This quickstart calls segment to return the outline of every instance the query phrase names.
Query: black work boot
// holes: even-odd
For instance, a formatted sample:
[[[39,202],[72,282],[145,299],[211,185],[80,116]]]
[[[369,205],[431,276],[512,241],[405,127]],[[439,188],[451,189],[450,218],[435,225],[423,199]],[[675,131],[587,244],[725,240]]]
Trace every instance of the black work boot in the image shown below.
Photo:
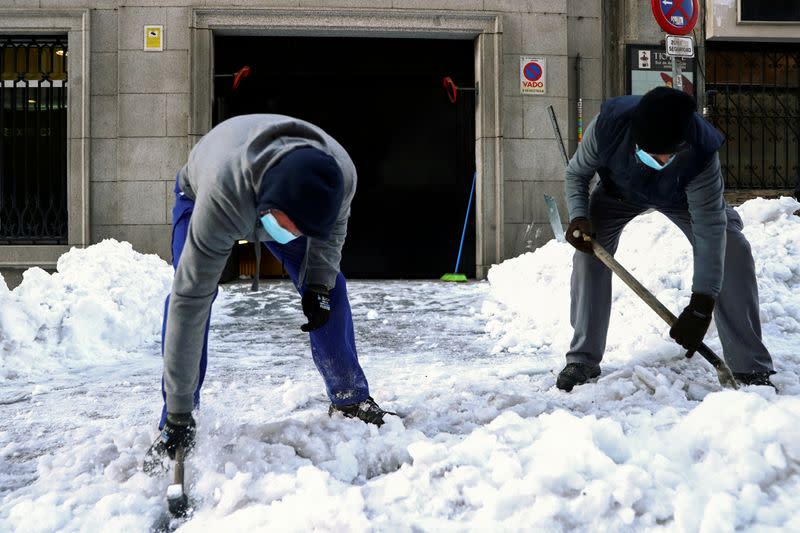
[[[367,423],[373,424],[380,427],[384,422],[383,417],[386,415],[396,415],[396,413],[386,411],[380,408],[375,402],[372,397],[368,397],[367,399],[359,403],[342,406],[336,406],[331,404],[328,412],[329,416],[336,412],[340,413],[344,416],[350,418],[357,418]]]
[[[590,379],[594,378],[600,375],[601,371],[599,365],[592,365],[576,362],[569,362],[559,374],[556,383],[558,389],[570,392],[574,386],[584,384]]]
[[[734,373],[734,376],[738,383],[744,386],[754,385],[759,386],[770,386],[777,391],[777,388],[771,381],[769,376],[775,372],[768,371],[768,372],[738,373]]]

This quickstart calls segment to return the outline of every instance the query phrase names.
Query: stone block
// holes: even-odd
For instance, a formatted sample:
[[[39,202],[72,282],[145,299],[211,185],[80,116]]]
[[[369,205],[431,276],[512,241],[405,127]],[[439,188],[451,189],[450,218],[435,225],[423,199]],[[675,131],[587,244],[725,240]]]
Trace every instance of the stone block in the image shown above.
[[[570,17],[567,24],[568,30],[568,55],[573,56],[580,53],[582,57],[601,59],[604,45],[602,38],[602,20],[599,18],[576,18]]]
[[[211,129],[211,122],[213,102],[211,78],[212,74],[211,53],[213,40],[211,31],[202,29],[193,29],[192,34],[191,45],[192,49],[190,73],[194,89],[190,95],[189,112],[189,134],[194,135],[203,135]]]
[[[504,226],[504,246],[503,255],[505,259],[516,257],[520,255],[526,251],[524,236],[526,232],[527,224],[517,223],[506,223]]]
[[[68,227],[68,244],[78,246],[87,244],[89,237],[89,211],[87,206],[90,168],[89,162],[90,154],[90,139],[86,138],[69,139],[67,143],[67,174],[69,178],[67,185]]]
[[[598,58],[586,58],[581,56],[581,84],[582,96],[584,100],[589,99],[602,99],[603,84],[602,65],[602,60]],[[568,72],[570,77],[570,81],[568,85],[569,95],[572,99],[576,98],[576,91],[577,87],[575,81],[576,72],[575,68],[576,58],[572,56],[568,58]]]
[[[189,93],[188,51],[180,51],[146,52],[141,51],[119,51],[119,92],[124,93]]]
[[[172,222],[172,211],[175,204],[175,194],[174,190],[175,184],[175,178],[164,182],[165,192],[165,204],[166,210],[165,215],[165,219],[170,225]]]
[[[269,0],[269,7],[273,8],[280,7],[299,7],[299,0]],[[237,7],[264,7],[265,3],[265,0],[237,0],[234,2]],[[193,0],[192,4],[195,6],[214,7],[219,7],[221,3],[220,0]],[[152,4],[156,4],[161,0],[136,0],[143,5]]]
[[[600,99],[596,100],[589,100],[583,99],[584,113],[584,128],[589,125],[589,123],[599,115],[602,102]]]
[[[513,181],[505,180],[503,183],[504,207],[504,222],[509,223],[520,223],[525,222],[524,217],[524,209],[523,182],[519,181]]]
[[[504,96],[502,99],[502,112],[503,134],[505,138],[523,138],[523,96]]]
[[[567,55],[568,45],[567,17],[562,14],[548,13],[544,14],[538,13],[521,15],[521,36],[522,40],[521,49],[524,54],[537,55]]]
[[[90,216],[91,225],[102,225],[119,224],[119,197],[118,184],[115,182],[93,182],[90,186],[91,193]]]
[[[157,181],[162,182],[174,178],[175,174],[186,162],[187,151],[185,138],[175,137],[137,138],[121,138],[118,142],[118,180],[123,181]]]
[[[479,213],[477,221],[478,225],[476,238],[477,264],[487,268],[492,264],[500,262],[502,250],[502,225],[498,225],[502,218],[502,199],[499,195],[497,180],[502,179],[502,168],[498,169],[496,151],[499,138],[483,138],[476,141],[476,165],[479,175],[476,190],[476,213]]]
[[[119,137],[150,137],[165,136],[167,132],[167,94],[119,94]]]
[[[567,0],[484,0],[484,9],[491,11],[499,11],[510,12],[512,11],[530,13],[565,13],[567,10]]]
[[[553,140],[503,139],[504,152],[503,171],[506,180],[525,181],[549,181],[562,179],[564,175],[564,163],[561,155]]]
[[[118,105],[116,96],[91,96],[91,103],[90,133],[92,138],[117,138],[117,115]]]
[[[440,10],[478,11],[484,10],[483,0],[393,0],[392,7],[396,9]]]
[[[117,165],[117,139],[92,139],[91,145],[90,178],[92,182],[111,181],[116,181]]]
[[[137,252],[145,254],[157,254],[166,262],[171,262],[171,225],[97,225],[92,228],[92,242],[99,242],[106,238],[113,238],[119,241],[129,242]]]
[[[568,0],[567,12],[570,17],[588,17],[599,18],[602,14],[602,0]]]
[[[69,51],[67,55],[67,70],[69,74],[69,89],[67,93],[67,106],[70,117],[68,121],[68,138],[81,138],[89,135],[85,128],[90,119],[85,103],[86,98],[90,95],[90,90],[88,73],[90,66],[84,59],[84,47],[88,47],[89,43],[85,42],[87,35],[82,31],[67,31]]]
[[[90,7],[98,9],[107,10],[116,8],[119,3],[119,0],[93,0],[89,2],[86,0],[40,0],[38,8],[47,9],[63,9],[67,8],[72,9],[86,9]]]
[[[522,15],[519,13],[507,13],[502,16],[503,39],[503,51],[508,54],[519,53],[522,51]]]
[[[133,50],[142,51],[144,46],[144,25],[160,25],[164,27],[164,34],[161,39],[168,39],[167,35],[170,30],[166,27],[167,17],[167,9],[162,7],[129,7],[125,6],[119,8],[119,50]],[[148,52],[156,54],[159,52]]]
[[[38,8],[40,3],[39,0],[6,0],[3,7],[22,8]]]
[[[348,8],[381,8],[383,9],[392,7],[392,0],[299,0],[299,7],[325,7]]]
[[[90,36],[92,52],[116,52],[118,49],[118,17],[116,9],[91,9],[91,34]]]
[[[523,98],[523,136],[528,139],[553,139],[553,150],[558,150],[555,135],[547,108],[552,104],[563,140],[568,137],[570,129],[574,129],[573,124],[569,121],[568,108],[568,100],[564,98],[549,98],[544,97],[531,97]]]
[[[566,221],[568,214],[566,204],[564,198],[564,181],[533,181],[524,183],[524,217],[526,221],[538,224],[549,224],[548,210],[544,200],[544,195],[547,194],[553,197],[556,201],[562,222]],[[552,231],[549,236],[552,237]]]
[[[188,50],[190,42],[190,18],[191,10],[187,7],[171,7],[167,9],[167,20],[165,29],[166,45],[166,49],[171,50]]]
[[[495,57],[496,49],[500,44],[500,35],[488,34],[479,37],[476,49],[477,58],[476,71],[476,78],[480,85],[479,100],[480,104],[476,118],[476,137],[496,137],[501,135],[500,125],[498,121],[498,111],[495,106],[499,105],[497,91],[498,78],[501,74]]]
[[[92,52],[91,57],[90,75],[91,79],[90,90],[92,95],[117,95],[117,53],[111,52]]]
[[[520,56],[523,54],[503,54],[502,67],[502,94],[505,96],[521,96],[520,85]]]
[[[117,208],[119,215],[119,224],[162,224],[166,223],[165,195],[163,182],[143,181],[128,181],[124,182],[117,182],[119,199]]]
[[[167,135],[172,137],[175,136],[186,136],[188,133],[188,121],[189,105],[190,99],[188,94],[176,93],[176,94],[166,94],[166,121]]]

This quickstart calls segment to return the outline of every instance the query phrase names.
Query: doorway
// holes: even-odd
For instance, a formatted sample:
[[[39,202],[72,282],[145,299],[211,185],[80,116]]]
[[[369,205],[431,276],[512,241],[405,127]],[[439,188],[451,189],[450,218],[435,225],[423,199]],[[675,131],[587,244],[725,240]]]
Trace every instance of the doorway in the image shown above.
[[[453,269],[461,237],[475,165],[474,92],[460,90],[456,104],[451,103],[441,81],[448,76],[460,87],[474,88],[474,40],[451,39],[214,36],[215,69],[213,123],[245,113],[277,113],[297,117],[322,127],[345,147],[355,163],[359,179],[342,260],[341,270],[350,278],[436,278]],[[460,272],[475,276],[475,201],[467,218]],[[248,65],[250,74],[240,79],[234,90],[232,75]],[[235,254],[240,262],[246,262],[251,245]]]

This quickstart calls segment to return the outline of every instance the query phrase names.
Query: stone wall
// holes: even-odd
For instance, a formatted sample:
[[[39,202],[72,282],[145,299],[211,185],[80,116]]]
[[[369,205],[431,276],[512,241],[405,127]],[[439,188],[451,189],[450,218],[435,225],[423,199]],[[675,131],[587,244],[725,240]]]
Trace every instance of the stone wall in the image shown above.
[[[570,154],[576,145],[575,110],[576,89],[575,55],[582,55],[581,89],[586,124],[596,114],[603,96],[604,44],[601,0],[126,0],[17,0],[1,10],[21,8],[41,12],[52,10],[88,10],[90,23],[89,75],[89,214],[91,243],[109,237],[130,241],[137,250],[170,258],[170,215],[174,174],[184,162],[190,146],[203,131],[190,131],[192,109],[208,96],[193,84],[193,72],[204,72],[209,57],[196,57],[199,49],[207,52],[210,44],[198,42],[211,34],[194,28],[193,9],[211,6],[236,11],[263,8],[298,9],[312,19],[323,11],[386,10],[396,13],[428,13],[435,24],[437,13],[498,14],[500,38],[497,44],[476,50],[476,71],[491,67],[499,73],[496,80],[480,90],[493,96],[497,109],[485,108],[477,119],[479,168],[490,168],[498,176],[482,176],[488,181],[478,191],[483,231],[479,231],[480,275],[492,264],[525,250],[524,232],[531,223],[534,246],[551,238],[541,194],[548,193],[557,197],[566,216],[563,200],[563,164],[545,108],[553,105]],[[519,87],[519,58],[522,54],[547,58],[547,95],[521,95]],[[143,25],[164,25],[164,51],[143,52]],[[0,247],[0,267],[5,260]]]

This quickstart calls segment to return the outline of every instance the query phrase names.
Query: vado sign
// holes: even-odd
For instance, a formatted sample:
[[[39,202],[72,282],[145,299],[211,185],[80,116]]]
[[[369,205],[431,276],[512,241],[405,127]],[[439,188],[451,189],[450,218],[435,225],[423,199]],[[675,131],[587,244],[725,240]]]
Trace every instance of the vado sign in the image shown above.
[[[651,5],[654,16],[659,25],[666,33],[674,35],[685,35],[690,33],[695,26],[699,15],[699,5],[698,0],[651,0]]]
[[[520,61],[520,88],[522,94],[546,94],[546,64],[544,58],[540,58],[528,56],[521,56]]]

